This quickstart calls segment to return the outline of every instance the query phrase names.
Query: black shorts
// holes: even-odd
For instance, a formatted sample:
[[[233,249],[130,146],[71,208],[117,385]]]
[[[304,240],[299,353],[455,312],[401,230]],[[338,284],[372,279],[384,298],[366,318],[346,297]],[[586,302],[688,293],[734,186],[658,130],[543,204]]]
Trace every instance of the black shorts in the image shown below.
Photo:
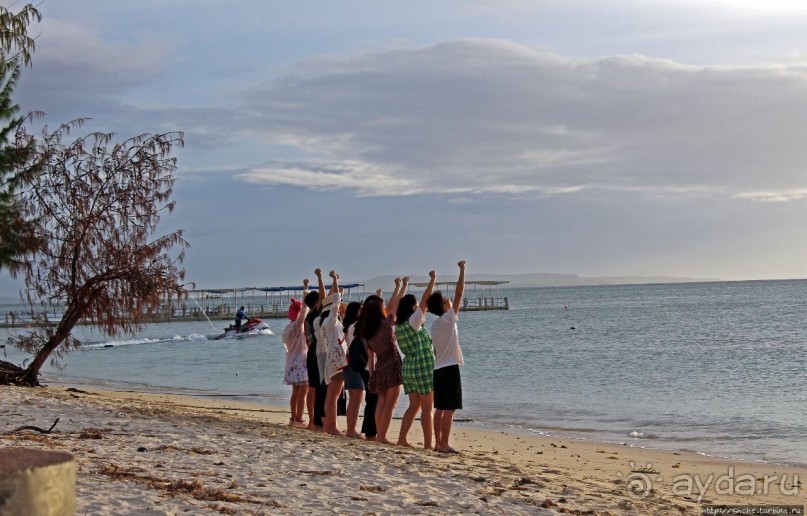
[[[458,365],[453,365],[434,370],[434,406],[436,410],[457,410],[462,409],[462,391],[460,370]]]

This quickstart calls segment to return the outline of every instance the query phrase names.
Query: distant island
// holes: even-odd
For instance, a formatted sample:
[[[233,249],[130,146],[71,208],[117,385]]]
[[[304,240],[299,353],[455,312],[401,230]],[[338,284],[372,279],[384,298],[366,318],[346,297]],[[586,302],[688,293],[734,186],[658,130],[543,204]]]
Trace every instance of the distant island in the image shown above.
[[[684,283],[722,281],[718,279],[694,278],[659,276],[615,276],[585,277],[573,274],[543,273],[526,273],[522,274],[483,274],[469,275],[465,280],[470,281],[499,281],[508,282],[508,287],[551,287],[646,284],[665,283]],[[365,285],[365,289],[370,291],[380,288],[386,291],[391,289],[394,279],[394,275],[376,277],[360,282]],[[438,276],[438,281],[456,281],[456,273],[442,276]],[[425,282],[429,280],[425,275],[421,277],[413,277],[412,282]]]
[[[664,283],[683,283],[725,281],[720,279],[659,276],[612,276],[586,277],[573,274],[545,273],[524,273],[522,274],[472,274],[467,277],[467,281],[498,281],[507,282],[506,287],[514,288],[531,287],[558,287],[612,285],[630,285]],[[350,281],[363,284],[365,291],[374,291],[379,288],[391,293],[395,275],[384,275],[365,280]],[[19,297],[15,295],[0,295],[0,304],[15,305],[19,303]],[[438,282],[456,282],[456,273],[438,275]],[[428,281],[428,277],[424,275],[411,277],[413,283]],[[227,288],[227,286],[217,285],[214,288]],[[261,287],[270,286],[261,284]],[[288,282],[283,284],[292,284]]]

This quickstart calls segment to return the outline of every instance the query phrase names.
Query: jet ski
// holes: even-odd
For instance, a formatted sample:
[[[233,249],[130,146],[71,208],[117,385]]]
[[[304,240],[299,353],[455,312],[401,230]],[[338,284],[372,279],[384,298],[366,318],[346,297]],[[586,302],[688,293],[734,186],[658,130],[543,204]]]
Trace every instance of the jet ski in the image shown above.
[[[215,340],[239,337],[248,335],[271,334],[271,331],[269,325],[261,319],[255,318],[249,318],[246,323],[243,323],[239,330],[232,324],[228,327],[224,329],[224,333],[213,338]]]

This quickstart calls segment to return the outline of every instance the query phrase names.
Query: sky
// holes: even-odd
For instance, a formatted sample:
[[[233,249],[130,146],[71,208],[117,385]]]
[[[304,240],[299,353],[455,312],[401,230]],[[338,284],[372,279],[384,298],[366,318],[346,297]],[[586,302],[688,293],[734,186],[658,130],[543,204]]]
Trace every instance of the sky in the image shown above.
[[[44,111],[50,127],[82,116],[93,119],[82,130],[116,132],[122,139],[146,132],[184,131],[185,147],[177,151],[176,211],[162,221],[163,233],[182,227],[190,244],[185,263],[187,276],[199,289],[294,284],[317,268],[337,270],[347,282],[389,274],[456,276],[456,261],[467,259],[469,275],[549,272],[597,276],[669,276],[739,280],[807,277],[807,140],[807,3],[793,0],[515,0],[373,1],[44,0],[38,5],[44,19],[30,30],[38,36],[32,68],[24,70],[15,98],[23,111]],[[22,2],[0,1],[13,9]]]

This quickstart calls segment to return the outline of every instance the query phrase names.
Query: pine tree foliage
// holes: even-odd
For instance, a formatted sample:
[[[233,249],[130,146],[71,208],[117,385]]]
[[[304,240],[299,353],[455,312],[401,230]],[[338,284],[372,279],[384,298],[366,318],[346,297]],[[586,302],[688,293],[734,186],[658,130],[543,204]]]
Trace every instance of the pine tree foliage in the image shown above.
[[[41,13],[30,3],[14,14],[4,7],[0,7],[0,269],[6,269],[14,276],[20,271],[24,257],[43,243],[35,235],[36,220],[27,220],[23,215],[24,209],[15,196],[18,190],[31,175],[38,173],[37,169],[25,168],[25,164],[30,163],[34,150],[33,143],[24,132],[23,122],[36,114],[23,117],[18,114],[19,110],[12,97],[22,66],[30,65],[35,46],[35,39],[29,35],[28,28],[31,23],[41,21]]]

